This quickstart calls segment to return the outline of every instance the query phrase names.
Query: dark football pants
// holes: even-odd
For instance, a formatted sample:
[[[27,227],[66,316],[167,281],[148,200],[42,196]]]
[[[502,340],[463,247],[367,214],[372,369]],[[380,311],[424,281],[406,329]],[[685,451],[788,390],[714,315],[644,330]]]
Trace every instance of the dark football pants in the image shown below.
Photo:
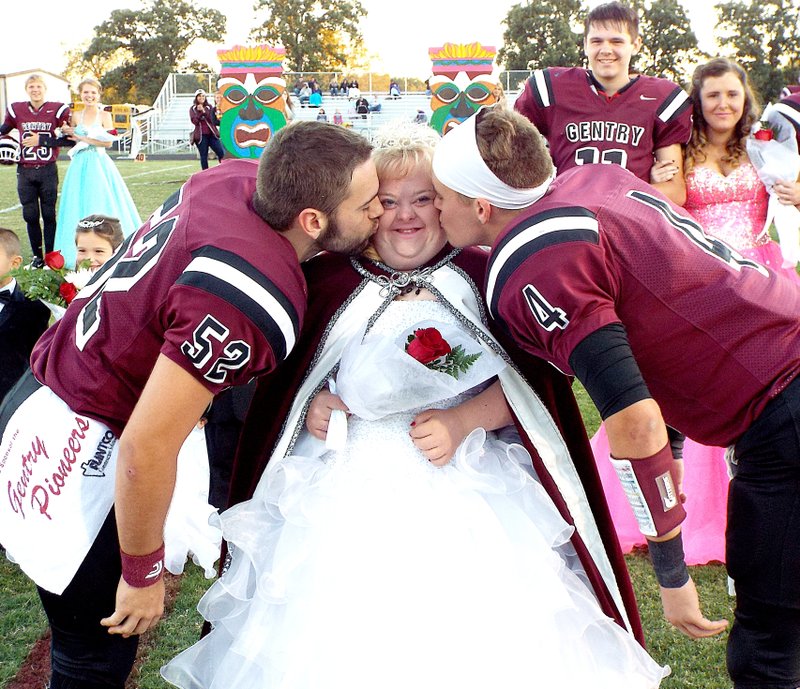
[[[58,185],[58,173],[56,163],[54,162],[38,167],[25,167],[19,164],[17,172],[17,184],[18,194],[27,228],[28,236],[33,254],[42,259],[44,254],[53,251],[56,231],[56,205]],[[43,222],[40,226],[40,216]]]
[[[100,625],[100,620],[111,615],[115,609],[116,591],[121,574],[121,565],[115,519],[113,508],[93,545],[73,579],[60,596],[37,587],[52,632],[51,647],[51,663],[52,673],[50,689],[123,689],[134,662],[138,643],[138,635],[127,638],[108,634],[107,629]],[[40,385],[28,370],[8,394],[0,407],[0,436],[13,413]]]
[[[139,636],[126,638],[108,633],[107,628],[100,625],[100,620],[111,615],[114,611],[116,592],[121,573],[121,568],[116,525],[113,509],[93,545],[73,579],[60,596],[39,588],[39,594],[51,628],[52,637],[51,656],[52,676],[50,689],[122,689],[134,663]]]
[[[214,152],[220,162],[224,157],[224,151],[220,139],[212,135],[207,134],[202,136],[197,145],[201,164],[201,169],[205,170],[209,167],[208,160],[208,156],[209,146]]]
[[[735,446],[736,470],[729,491],[726,553],[728,572],[735,582],[737,597],[735,616],[728,643],[728,669],[737,689],[796,689],[800,684],[800,379],[796,379],[776,398],[771,401]]]

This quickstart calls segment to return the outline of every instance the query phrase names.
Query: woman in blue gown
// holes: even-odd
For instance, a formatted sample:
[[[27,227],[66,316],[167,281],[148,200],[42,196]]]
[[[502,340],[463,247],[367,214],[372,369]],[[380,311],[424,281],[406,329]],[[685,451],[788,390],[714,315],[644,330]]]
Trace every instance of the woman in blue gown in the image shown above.
[[[84,108],[78,112],[73,112],[70,126],[62,128],[62,133],[67,135],[77,143],[69,152],[72,161],[69,166],[60,192],[55,249],[61,251],[67,265],[75,265],[75,232],[79,220],[93,214],[102,214],[118,218],[126,237],[141,226],[141,220],[130,194],[116,166],[106,152],[115,138],[111,114],[103,110],[100,104],[101,85],[95,79],[86,78],[79,84],[78,89]]]

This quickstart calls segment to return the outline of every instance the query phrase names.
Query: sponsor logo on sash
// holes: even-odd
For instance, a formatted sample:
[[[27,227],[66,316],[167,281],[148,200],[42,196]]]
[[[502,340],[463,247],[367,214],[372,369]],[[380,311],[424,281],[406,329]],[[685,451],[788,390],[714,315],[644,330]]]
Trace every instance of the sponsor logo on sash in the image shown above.
[[[109,430],[107,430],[97,446],[92,458],[81,464],[82,474],[87,477],[105,477],[105,469],[112,457],[113,450],[117,440],[115,435]]]

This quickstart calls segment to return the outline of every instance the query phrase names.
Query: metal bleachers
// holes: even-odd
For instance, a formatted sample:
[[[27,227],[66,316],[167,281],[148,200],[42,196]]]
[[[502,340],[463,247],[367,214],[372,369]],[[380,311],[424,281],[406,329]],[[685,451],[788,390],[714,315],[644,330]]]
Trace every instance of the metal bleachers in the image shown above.
[[[150,112],[142,123],[143,138],[142,151],[152,154],[167,153],[186,153],[194,150],[190,142],[192,127],[189,116],[189,111],[194,95],[186,92],[176,77],[181,76],[172,74],[165,83]],[[361,92],[372,105],[375,95],[380,106],[380,112],[371,112],[365,116],[355,113],[354,100],[350,100],[345,96],[331,96],[328,92],[322,91],[322,104],[329,122],[333,122],[337,110],[341,113],[343,120],[368,138],[372,138],[372,133],[383,124],[399,119],[413,120],[420,109],[431,120],[430,97],[422,92],[404,93],[400,98],[392,99],[385,93]],[[298,97],[291,95],[294,115],[297,120],[316,120],[319,108],[300,105]],[[507,93],[510,105],[516,94]]]
[[[384,123],[400,119],[413,120],[419,109],[423,110],[429,119],[431,115],[430,104],[430,97],[422,93],[409,93],[397,99],[387,98],[385,94],[376,94],[381,108],[379,112],[371,112],[365,116],[355,112],[354,101],[344,96],[332,96],[323,94],[322,107],[325,111],[329,122],[333,122],[334,116],[337,110],[342,114],[343,121],[352,125],[355,130],[370,138],[372,133]],[[317,118],[319,108],[300,105],[298,100],[292,95],[295,118],[299,120],[313,120]],[[366,92],[362,92],[369,102],[373,104],[373,94]]]

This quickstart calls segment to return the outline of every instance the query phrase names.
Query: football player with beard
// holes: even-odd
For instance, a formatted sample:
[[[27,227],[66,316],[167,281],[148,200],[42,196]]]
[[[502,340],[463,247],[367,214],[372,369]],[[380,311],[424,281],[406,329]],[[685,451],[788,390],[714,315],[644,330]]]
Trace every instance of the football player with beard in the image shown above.
[[[272,371],[292,350],[305,315],[307,288],[299,263],[324,250],[359,254],[375,231],[382,211],[370,143],[345,128],[316,122],[304,122],[278,132],[257,163],[238,159],[193,176],[128,239],[73,301],[62,319],[41,338],[32,357],[32,371],[7,397],[0,411],[0,483],[9,486],[9,500],[0,503],[0,543],[37,585],[52,630],[51,689],[122,689],[133,663],[139,635],[158,622],[164,607],[164,523],[174,488],[178,450],[216,393]]]

